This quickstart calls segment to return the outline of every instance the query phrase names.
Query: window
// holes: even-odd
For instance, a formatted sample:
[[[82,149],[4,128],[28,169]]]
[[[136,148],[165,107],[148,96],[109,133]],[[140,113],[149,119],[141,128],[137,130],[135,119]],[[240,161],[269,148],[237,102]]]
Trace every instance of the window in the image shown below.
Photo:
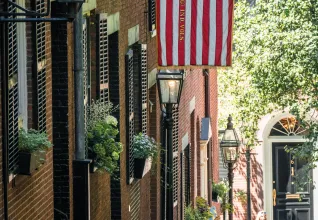
[[[156,26],[156,0],[148,0],[148,23],[149,31],[153,33],[153,36],[155,36],[156,32],[155,34]]]
[[[289,136],[300,135],[304,135],[306,131],[300,124],[295,117],[288,117],[280,120],[274,125],[270,133],[270,136]]]

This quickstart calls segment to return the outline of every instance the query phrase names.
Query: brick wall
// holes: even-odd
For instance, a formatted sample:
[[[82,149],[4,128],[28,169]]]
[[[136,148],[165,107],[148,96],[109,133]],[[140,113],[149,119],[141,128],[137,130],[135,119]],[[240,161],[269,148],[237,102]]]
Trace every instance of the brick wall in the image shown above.
[[[72,209],[73,207],[71,197],[72,199],[72,162],[74,141],[74,124],[73,122],[74,118],[73,107],[74,109],[73,86],[73,72],[72,67],[73,63],[72,46],[73,39],[71,25],[66,23],[52,23],[52,45],[53,67],[53,76],[54,78],[52,92],[53,90],[53,134],[54,148],[53,152],[54,168],[54,197],[55,219],[66,219],[66,215],[70,219],[72,219]],[[57,7],[57,3],[52,3],[52,10],[53,16],[62,16],[66,11],[61,8],[61,6]]]
[[[49,149],[46,155],[46,163],[42,166],[30,176],[17,175],[8,185],[8,206],[9,219],[41,219],[45,220],[49,219],[53,219],[53,176],[52,149]],[[51,73],[50,34],[50,28],[47,24],[46,29],[47,33],[46,38],[47,46],[46,44],[47,64],[47,82],[46,86],[47,100],[46,105],[47,107],[46,111],[47,119],[47,130],[50,140],[52,141],[52,97],[51,89],[52,83]],[[32,74],[32,62],[30,54],[32,55],[32,51],[29,51],[32,47],[30,35],[30,25],[27,25],[27,49],[28,47],[27,71],[29,78]],[[3,185],[2,174],[0,178],[1,183],[0,192],[1,198],[0,207],[0,218],[4,219],[3,198]],[[1,131],[0,143],[2,147],[0,151],[0,171],[3,172],[2,167],[2,151],[3,147],[2,136],[2,128]],[[32,96],[33,87],[29,79],[28,81],[28,86],[29,96]],[[32,100],[29,100],[29,111],[32,106]],[[31,116],[29,122],[30,120],[29,126],[33,125]],[[3,118],[1,118],[0,123],[2,123]],[[3,62],[2,58],[0,57],[1,62]]]

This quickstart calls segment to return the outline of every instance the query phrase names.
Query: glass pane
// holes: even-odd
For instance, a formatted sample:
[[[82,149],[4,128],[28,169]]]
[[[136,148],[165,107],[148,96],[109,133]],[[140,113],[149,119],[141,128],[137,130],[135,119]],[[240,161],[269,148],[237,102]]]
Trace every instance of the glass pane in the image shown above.
[[[309,181],[308,176],[309,174],[306,169],[306,161],[301,159],[297,159],[296,162],[295,166],[296,184],[296,192],[307,192],[309,191],[308,182]]]
[[[160,83],[160,87],[162,99],[162,103],[169,103],[176,104],[177,102],[180,83],[180,81],[176,80],[161,80]]]
[[[278,193],[283,193],[290,192],[291,194],[291,187],[290,168],[290,157],[288,153],[283,149],[285,148],[276,148],[277,152],[276,157],[276,165],[277,169],[276,176],[278,187]]]

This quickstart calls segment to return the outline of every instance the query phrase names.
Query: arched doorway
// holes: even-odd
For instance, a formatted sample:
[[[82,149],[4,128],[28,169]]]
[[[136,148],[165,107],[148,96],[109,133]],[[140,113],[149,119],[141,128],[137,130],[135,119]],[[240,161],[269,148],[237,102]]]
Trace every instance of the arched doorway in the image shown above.
[[[296,183],[295,175],[306,175],[302,173],[305,162],[300,160],[294,159],[292,154],[285,151],[286,146],[294,147],[304,142],[303,136],[306,131],[300,126],[295,117],[287,113],[283,113],[270,118],[267,122],[265,127],[262,132],[263,134],[263,146],[264,187],[264,196],[265,210],[267,213],[268,219],[275,220],[314,220],[314,215],[313,206],[314,198],[311,184],[305,184],[301,190],[300,186]]]

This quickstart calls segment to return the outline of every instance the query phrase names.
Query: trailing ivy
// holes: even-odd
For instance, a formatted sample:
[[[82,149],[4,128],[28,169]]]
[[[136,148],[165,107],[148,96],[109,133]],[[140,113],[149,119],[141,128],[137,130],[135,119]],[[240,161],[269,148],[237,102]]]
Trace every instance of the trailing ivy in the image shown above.
[[[274,111],[289,111],[294,115],[304,128],[308,130],[305,136],[306,142],[296,148],[288,149],[297,157],[309,161],[308,169],[312,169],[318,159],[316,142],[318,129],[316,108],[317,110],[318,104],[318,0],[259,0],[252,6],[244,0],[237,2],[235,6],[234,27],[233,68],[219,71],[220,128],[225,128],[227,115],[231,113],[236,121],[236,127],[240,127],[240,131],[249,146],[256,146],[257,142],[256,135],[260,118]]]

